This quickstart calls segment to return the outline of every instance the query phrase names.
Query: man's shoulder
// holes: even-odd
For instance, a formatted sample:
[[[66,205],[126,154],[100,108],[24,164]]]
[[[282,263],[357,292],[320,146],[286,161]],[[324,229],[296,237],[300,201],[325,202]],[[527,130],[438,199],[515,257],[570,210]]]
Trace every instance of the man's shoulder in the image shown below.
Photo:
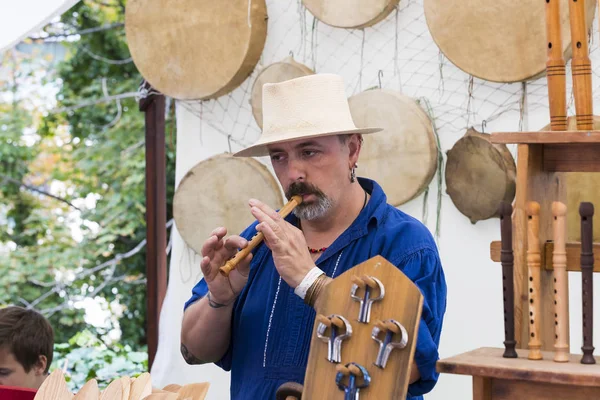
[[[432,234],[427,226],[416,218],[388,204],[386,204],[377,228],[376,233],[383,248],[394,255],[398,257],[401,253],[407,255],[418,251],[438,254],[438,249]]]

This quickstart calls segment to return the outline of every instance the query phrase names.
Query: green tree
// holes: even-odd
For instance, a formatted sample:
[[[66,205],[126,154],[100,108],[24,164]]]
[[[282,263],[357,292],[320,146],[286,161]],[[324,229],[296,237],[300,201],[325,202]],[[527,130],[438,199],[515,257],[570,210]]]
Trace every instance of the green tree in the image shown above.
[[[41,118],[36,126],[40,139],[32,146],[13,149],[3,142],[0,151],[9,153],[18,161],[16,166],[2,164],[2,173],[11,168],[9,176],[20,184],[12,184],[12,193],[1,193],[8,205],[4,213],[11,222],[12,229],[0,238],[3,243],[13,242],[12,249],[2,257],[0,267],[8,264],[8,280],[14,288],[0,297],[0,303],[33,303],[49,317],[57,333],[57,341],[64,342],[88,326],[83,317],[82,301],[90,297],[109,310],[111,316],[104,326],[92,332],[100,338],[116,326],[123,332],[120,343],[136,350],[145,344],[146,287],[145,282],[145,248],[127,258],[119,259],[117,255],[128,253],[145,239],[145,165],[144,118],[134,97],[113,101],[98,101],[110,95],[136,92],[142,80],[130,58],[123,26],[125,1],[83,1],[64,13],[59,22],[44,28],[50,36],[44,40],[63,40],[69,55],[47,78],[48,83],[58,83],[59,88],[56,97],[58,112],[51,112]],[[175,160],[173,114],[169,113],[167,121],[168,142],[167,147],[167,220],[171,219],[171,200],[173,195]],[[59,200],[27,189],[27,176],[43,176],[45,181],[63,188]],[[11,142],[14,148],[29,121],[21,115],[18,123],[12,120],[7,122],[14,137]],[[13,119],[18,117],[18,108],[13,107]],[[74,228],[79,237],[74,238],[70,235]],[[72,32],[89,32],[78,36]]]

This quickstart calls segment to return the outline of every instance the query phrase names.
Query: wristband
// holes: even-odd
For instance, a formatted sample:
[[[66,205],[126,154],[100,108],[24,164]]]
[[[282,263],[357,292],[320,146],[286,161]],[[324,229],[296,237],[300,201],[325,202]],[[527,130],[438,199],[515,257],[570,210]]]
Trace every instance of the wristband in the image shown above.
[[[216,302],[213,300],[212,300],[210,295],[211,295],[210,291],[208,291],[206,296],[208,300],[209,305],[211,308],[215,308],[215,309],[224,307],[228,306],[234,302],[232,301],[231,303],[225,304]]]
[[[310,270],[306,275],[299,285],[294,289],[294,293],[302,299],[304,299],[308,290],[319,276],[325,273],[319,268],[315,266],[315,267]]]

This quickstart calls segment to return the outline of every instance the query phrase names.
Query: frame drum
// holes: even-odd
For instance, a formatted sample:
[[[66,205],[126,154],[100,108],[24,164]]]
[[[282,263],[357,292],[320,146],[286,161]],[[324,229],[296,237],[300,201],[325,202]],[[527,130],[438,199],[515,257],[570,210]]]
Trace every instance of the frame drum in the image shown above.
[[[375,180],[382,186],[391,205],[398,206],[415,198],[425,190],[435,175],[438,159],[437,143],[429,117],[413,99],[391,90],[383,89],[372,89],[353,96],[349,100],[352,116],[357,127],[378,126],[384,130],[376,134],[363,136],[364,144],[359,158],[357,175]]]
[[[472,223],[498,216],[497,212],[501,201],[512,202],[516,193],[516,165],[513,157],[505,144],[494,144],[489,141],[490,135],[478,132],[471,127],[462,138],[458,140],[447,154],[447,163],[445,172],[446,190],[458,210],[470,219]]]
[[[302,0],[304,5],[317,19],[330,26],[341,28],[362,28],[372,26],[383,20],[389,15],[399,2],[399,0]]]
[[[265,0],[254,0],[250,3],[246,0],[128,0],[126,8],[125,27],[128,45],[134,62],[143,77],[158,91],[176,99],[211,99],[227,94],[240,85],[254,69],[262,53],[267,33],[267,14]]]
[[[430,33],[440,49],[451,62],[466,73],[485,80],[497,82],[518,82],[537,78],[545,74],[547,57],[545,2],[532,0],[523,1],[513,0],[424,0],[425,17]],[[560,5],[560,14],[563,49],[566,63],[571,57],[571,39],[568,1],[562,1]],[[586,22],[589,29],[593,23],[596,0],[584,0],[586,4]]]
[[[175,193],[173,203],[173,212],[175,223],[180,234],[187,245],[199,254],[204,241],[208,239],[214,229],[221,226],[227,228],[227,235],[237,235],[255,220],[250,211],[248,203],[249,198],[257,198],[274,209],[280,209],[283,205],[283,198],[277,181],[267,168],[260,162],[251,158],[234,157],[230,154],[220,154],[202,161],[193,167],[182,179]]]

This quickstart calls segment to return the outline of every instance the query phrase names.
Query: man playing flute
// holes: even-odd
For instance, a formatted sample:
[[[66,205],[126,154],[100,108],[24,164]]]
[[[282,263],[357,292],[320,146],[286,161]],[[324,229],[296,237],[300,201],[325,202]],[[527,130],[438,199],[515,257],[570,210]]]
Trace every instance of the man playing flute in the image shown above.
[[[302,202],[285,218],[258,199],[249,199],[249,211],[257,220],[239,235],[228,236],[224,227],[217,227],[203,245],[201,267],[204,277],[194,288],[191,298],[185,305],[181,337],[181,351],[188,364],[214,363],[231,373],[231,399],[273,399],[280,384],[293,381],[303,384],[315,315],[314,303],[319,300],[317,292],[306,305],[306,293],[325,286],[333,278],[376,255],[380,255],[396,266],[420,288],[424,301],[407,399],[416,400],[432,390],[438,378],[435,368],[446,303],[446,283],[436,244],[428,229],[419,221],[388,204],[382,187],[373,180],[355,177],[364,134],[371,134],[381,130],[377,128],[356,128],[352,120],[342,78],[332,74],[316,74],[263,87],[263,133],[256,144],[235,154],[239,156],[269,156],[276,175],[288,199],[295,195],[302,195]],[[257,232],[263,232],[264,239],[227,277],[219,273],[219,268],[247,244]]]

